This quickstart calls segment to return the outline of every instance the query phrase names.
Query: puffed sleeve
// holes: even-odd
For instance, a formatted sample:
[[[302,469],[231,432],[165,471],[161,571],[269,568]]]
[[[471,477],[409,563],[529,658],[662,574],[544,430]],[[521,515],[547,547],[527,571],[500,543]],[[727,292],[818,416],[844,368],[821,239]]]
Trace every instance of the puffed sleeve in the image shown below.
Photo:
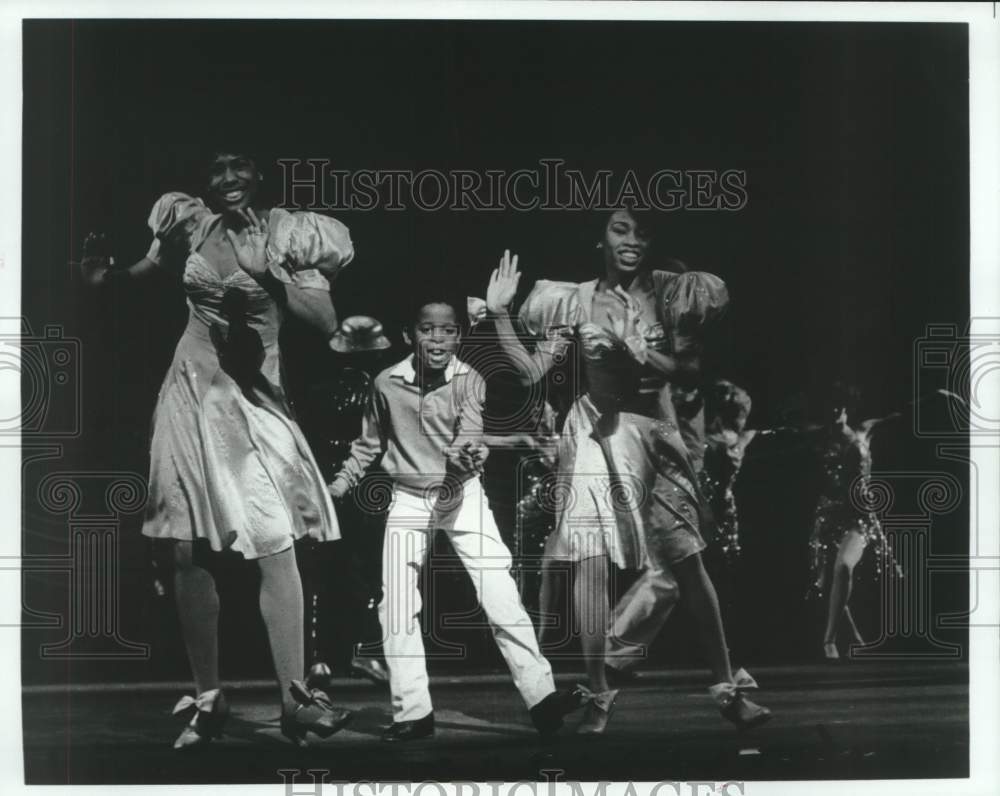
[[[664,328],[672,339],[674,354],[697,351],[711,327],[725,314],[729,303],[729,293],[723,280],[711,273],[693,271],[680,274],[656,271],[654,275],[661,318]]]
[[[180,253],[187,253],[191,250],[192,237],[199,224],[212,213],[200,199],[178,192],[169,192],[160,197],[154,205],[149,215],[148,224],[155,237],[146,257],[157,264],[161,261],[161,247],[166,244]]]
[[[310,212],[299,212],[291,213],[275,208],[270,215],[269,256],[277,267],[273,270],[283,281],[303,287],[329,288],[329,282],[354,258],[354,250],[347,227],[339,221],[330,217]],[[294,279],[288,273],[288,269],[296,273]]]
[[[544,280],[538,280],[518,312],[523,327],[537,341],[538,350],[553,353],[572,337],[580,320],[579,285],[575,283]]]

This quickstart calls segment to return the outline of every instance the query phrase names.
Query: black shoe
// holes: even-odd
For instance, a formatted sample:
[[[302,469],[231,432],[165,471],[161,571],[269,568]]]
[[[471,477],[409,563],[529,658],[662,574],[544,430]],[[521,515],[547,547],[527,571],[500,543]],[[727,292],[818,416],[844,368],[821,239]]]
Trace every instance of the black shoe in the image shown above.
[[[550,736],[556,733],[562,726],[564,716],[580,708],[588,701],[589,693],[579,687],[569,691],[554,691],[528,711],[535,727],[542,736]]]
[[[350,667],[352,675],[366,678],[374,684],[380,686],[387,686],[389,682],[389,673],[384,663],[377,658],[363,657],[357,655],[351,659]]]
[[[637,683],[642,677],[636,671],[621,669],[606,664],[604,668],[606,678],[610,687],[614,689],[620,687]]]
[[[191,719],[174,743],[174,749],[181,750],[204,746],[214,738],[220,737],[225,723],[229,715],[229,709],[224,695],[219,688],[201,693],[197,698],[188,696],[181,699],[174,708],[173,714],[191,713]]]
[[[411,741],[434,736],[435,729],[433,712],[418,720],[395,722],[383,731],[381,739],[385,742],[400,742]]]
[[[771,711],[765,707],[760,706],[747,699],[733,683],[720,683],[710,687],[709,692],[718,704],[722,716],[736,725],[738,729],[743,730],[758,726],[769,721],[772,717]]]
[[[298,703],[292,712],[283,714],[281,718],[281,731],[292,743],[303,748],[308,746],[307,733],[311,732],[322,738],[327,738],[343,728],[354,716],[350,710],[334,706],[326,693],[318,689],[309,689],[300,681],[292,681],[289,689],[293,697]]]
[[[310,668],[306,676],[305,685],[308,690],[318,689],[324,691],[328,691],[332,684],[332,672],[329,666],[323,662],[316,662]]]

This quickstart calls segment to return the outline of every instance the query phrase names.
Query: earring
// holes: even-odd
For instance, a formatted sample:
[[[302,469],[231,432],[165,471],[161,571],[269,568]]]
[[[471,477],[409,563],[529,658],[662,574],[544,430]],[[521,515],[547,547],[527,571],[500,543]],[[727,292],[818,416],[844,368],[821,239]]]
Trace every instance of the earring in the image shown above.
[[[603,247],[601,242],[596,243],[596,247],[597,249],[601,249]]]

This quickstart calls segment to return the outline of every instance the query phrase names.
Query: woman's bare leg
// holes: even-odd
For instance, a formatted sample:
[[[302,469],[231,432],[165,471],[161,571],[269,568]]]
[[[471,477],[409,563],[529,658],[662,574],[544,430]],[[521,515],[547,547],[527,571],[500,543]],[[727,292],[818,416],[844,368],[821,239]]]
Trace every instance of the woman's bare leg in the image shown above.
[[[671,565],[680,585],[680,592],[695,618],[704,653],[717,683],[733,683],[733,677],[717,595],[714,587],[704,567],[700,554],[695,554],[676,564]]]
[[[196,688],[198,694],[219,688],[218,645],[219,600],[214,579],[210,572],[195,564],[193,558],[193,542],[178,540],[173,542],[174,584],[175,599],[182,633]]]
[[[305,669],[304,652],[304,611],[302,586],[293,547],[257,561],[261,576],[259,601],[261,613],[266,627],[284,713],[291,713],[297,704],[288,689],[290,681],[303,678]]]
[[[840,543],[830,579],[830,589],[827,620],[824,636],[824,645],[835,645],[840,621],[844,615],[852,590],[853,570],[863,554],[866,542],[865,538],[859,531],[853,530],[846,533]],[[852,618],[851,623],[854,632],[858,633]]]
[[[849,605],[846,605],[844,609],[844,619],[851,633],[852,639],[855,644],[863,645],[865,642],[855,622]]]

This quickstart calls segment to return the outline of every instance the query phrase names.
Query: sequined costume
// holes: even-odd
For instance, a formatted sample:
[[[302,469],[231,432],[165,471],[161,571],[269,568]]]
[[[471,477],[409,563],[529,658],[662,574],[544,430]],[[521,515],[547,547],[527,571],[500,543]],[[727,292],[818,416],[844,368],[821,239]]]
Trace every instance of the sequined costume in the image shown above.
[[[198,250],[222,219],[196,199],[174,192],[163,196],[153,208],[149,224],[156,237],[147,257],[156,262],[168,246],[184,262],[182,279],[190,315],[161,388],[153,418],[149,491],[143,533],[149,537],[185,540],[206,539],[213,550],[234,549],[251,560],[289,549],[296,537],[308,536],[321,540],[340,538],[337,521],[324,480],[299,427],[292,418],[282,381],[278,338],[283,308],[242,269],[223,275]],[[351,260],[354,251],[346,227],[333,219],[309,213],[289,213],[275,208],[270,214],[268,252],[272,273],[286,285],[294,282],[282,265],[288,263],[298,269],[294,285],[328,290],[330,285],[319,269],[331,274]],[[259,347],[251,384],[237,384],[220,345],[230,324],[224,306],[235,291],[242,293],[239,303],[246,313],[240,327]]]
[[[864,437],[857,435],[852,440],[830,441],[819,451],[822,471],[820,493],[814,516],[814,524],[810,544],[813,577],[810,592],[818,596],[823,593],[825,573],[836,556],[841,541],[849,531],[861,532],[867,547],[875,552],[877,572],[880,574],[885,550],[886,538],[877,515],[867,507],[873,505],[870,489],[872,458],[869,444]]]
[[[730,564],[735,563],[740,551],[738,512],[734,492],[734,486],[742,465],[746,446],[739,439],[734,443],[723,434],[710,434],[706,437],[704,466],[699,475],[702,491],[712,513],[715,524],[714,532],[707,541],[710,547],[714,547]]]
[[[578,284],[540,280],[521,308],[520,318],[528,330],[557,357],[574,341],[578,344],[585,374],[585,390],[571,408],[560,437],[557,495],[559,512],[555,536],[548,550],[554,557],[575,560],[605,554],[619,567],[633,569],[670,565],[701,551],[705,545],[699,532],[704,517],[695,468],[680,427],[668,380],[650,365],[643,365],[617,345],[605,326],[609,312],[622,317],[627,309],[638,316],[637,328],[645,346],[670,355],[696,351],[703,326],[722,312],[729,298],[724,283],[712,274],[693,272],[682,274],[653,271],[644,297],[640,300],[621,289],[598,291],[599,280]]]

